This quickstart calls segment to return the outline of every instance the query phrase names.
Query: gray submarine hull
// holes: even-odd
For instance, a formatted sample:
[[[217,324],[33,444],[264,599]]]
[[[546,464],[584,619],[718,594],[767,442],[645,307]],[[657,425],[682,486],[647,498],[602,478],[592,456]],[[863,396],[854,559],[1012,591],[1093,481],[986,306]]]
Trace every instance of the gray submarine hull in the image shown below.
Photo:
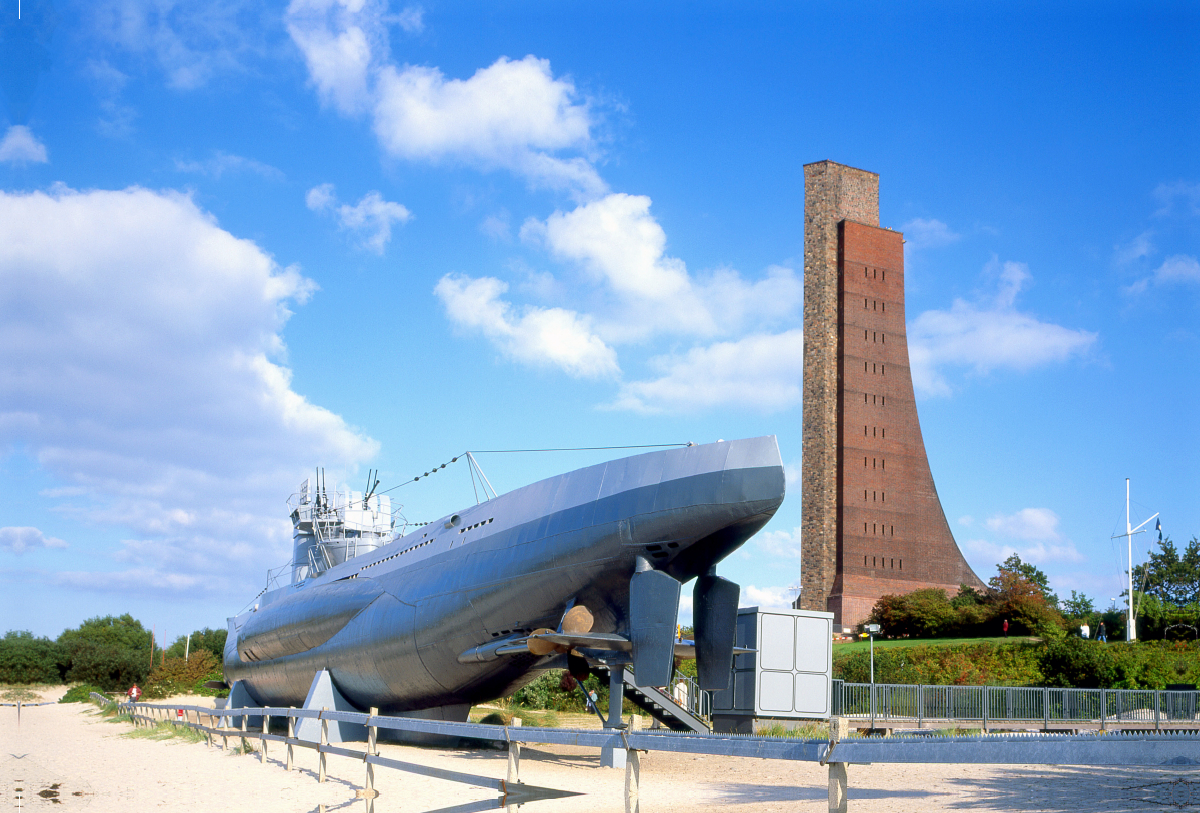
[[[630,634],[630,580],[641,562],[681,582],[706,574],[766,524],[785,498],[784,470],[775,437],[769,436],[652,452],[603,463],[540,481],[468,508],[302,582],[266,594],[255,609],[231,620],[224,662],[225,682],[240,681],[256,702],[272,706],[302,705],[316,672],[327,669],[340,692],[355,706],[396,713],[483,702],[505,696],[563,659],[521,651],[500,655],[494,650],[542,628],[555,629],[569,606],[584,604],[596,618],[593,632]]]

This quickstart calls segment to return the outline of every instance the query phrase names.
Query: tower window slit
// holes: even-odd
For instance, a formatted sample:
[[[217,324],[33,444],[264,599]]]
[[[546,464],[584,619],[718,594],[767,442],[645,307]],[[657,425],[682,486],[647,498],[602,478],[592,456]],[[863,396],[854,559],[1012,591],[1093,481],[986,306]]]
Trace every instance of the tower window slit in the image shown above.
[[[867,498],[867,490],[864,489],[864,502]]]
[[[867,557],[868,556],[864,555],[864,567],[868,566],[867,565]]]
[[[868,301],[865,297],[864,299],[864,309],[867,309],[868,305]]]
[[[885,301],[882,305],[881,310],[885,312],[886,312],[886,303]]]
[[[881,458],[880,461],[880,468],[882,469],[886,469],[886,459]],[[1136,619],[1136,614],[1135,617]]]
[[[864,522],[864,534],[866,534],[867,530],[867,524],[868,523]],[[864,563],[865,565],[865,562]]]
[[[866,467],[867,463],[867,458],[868,457],[864,456],[864,467]]]
[[[864,436],[867,436],[867,426],[864,426]]]
[[[868,394],[864,393],[864,403],[867,403],[867,395]]]
[[[867,372],[868,368],[868,362],[864,361],[864,372]]]
[[[899,570],[903,571],[902,570],[903,568],[902,563],[902,559],[900,559],[899,562]],[[1135,617],[1136,619],[1136,614]]]
[[[891,525],[890,528],[890,535],[893,536],[894,536],[894,525]]]
[[[896,560],[892,559],[890,561],[891,568],[894,569],[895,569],[895,561]]]

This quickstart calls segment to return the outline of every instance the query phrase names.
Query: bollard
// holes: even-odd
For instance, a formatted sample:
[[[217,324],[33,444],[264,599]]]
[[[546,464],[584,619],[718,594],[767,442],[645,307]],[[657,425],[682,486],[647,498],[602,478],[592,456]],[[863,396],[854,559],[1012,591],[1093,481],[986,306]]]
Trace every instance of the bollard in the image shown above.
[[[506,780],[506,792],[508,785],[520,783],[519,775],[520,743],[511,739],[511,732],[509,732],[508,753]],[[522,723],[522,719],[517,717],[511,719],[510,727],[521,727]]]
[[[285,770],[290,772],[293,768],[293,756],[294,728],[295,718],[290,714],[288,715],[287,730],[286,765]],[[294,706],[289,708],[294,710]]]
[[[326,780],[326,753],[323,749],[328,745],[328,721],[323,715],[327,708],[323,707],[321,720],[321,734],[319,754],[319,783],[324,783]]]
[[[829,813],[847,813],[847,789],[848,783],[847,764],[843,762],[831,762],[827,765],[829,769],[828,782],[828,807]]]

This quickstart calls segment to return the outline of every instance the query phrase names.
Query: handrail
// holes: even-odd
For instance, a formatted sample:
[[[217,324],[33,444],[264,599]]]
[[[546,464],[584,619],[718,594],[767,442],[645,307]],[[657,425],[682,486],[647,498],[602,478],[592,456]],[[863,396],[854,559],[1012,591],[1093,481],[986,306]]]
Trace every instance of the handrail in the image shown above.
[[[916,722],[920,725],[929,720],[979,722],[983,728],[1010,722],[1041,723],[1044,729],[1056,724],[1078,723],[1097,726],[1101,729],[1136,727],[1197,727],[1200,722],[1200,691],[1182,690],[985,686],[890,684],[869,684],[834,681],[834,709],[840,716],[869,720],[872,728],[879,722]]]

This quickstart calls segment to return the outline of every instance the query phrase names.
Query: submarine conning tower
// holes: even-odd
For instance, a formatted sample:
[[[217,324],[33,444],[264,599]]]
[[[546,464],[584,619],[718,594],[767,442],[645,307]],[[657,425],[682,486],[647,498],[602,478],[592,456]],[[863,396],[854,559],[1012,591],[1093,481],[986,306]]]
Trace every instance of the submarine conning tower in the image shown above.
[[[391,501],[387,495],[367,494],[350,490],[334,491],[331,496],[323,487],[310,488],[310,481],[306,479],[288,501],[293,528],[292,584],[296,584],[350,559],[377,549],[392,539],[394,522],[391,517]]]

